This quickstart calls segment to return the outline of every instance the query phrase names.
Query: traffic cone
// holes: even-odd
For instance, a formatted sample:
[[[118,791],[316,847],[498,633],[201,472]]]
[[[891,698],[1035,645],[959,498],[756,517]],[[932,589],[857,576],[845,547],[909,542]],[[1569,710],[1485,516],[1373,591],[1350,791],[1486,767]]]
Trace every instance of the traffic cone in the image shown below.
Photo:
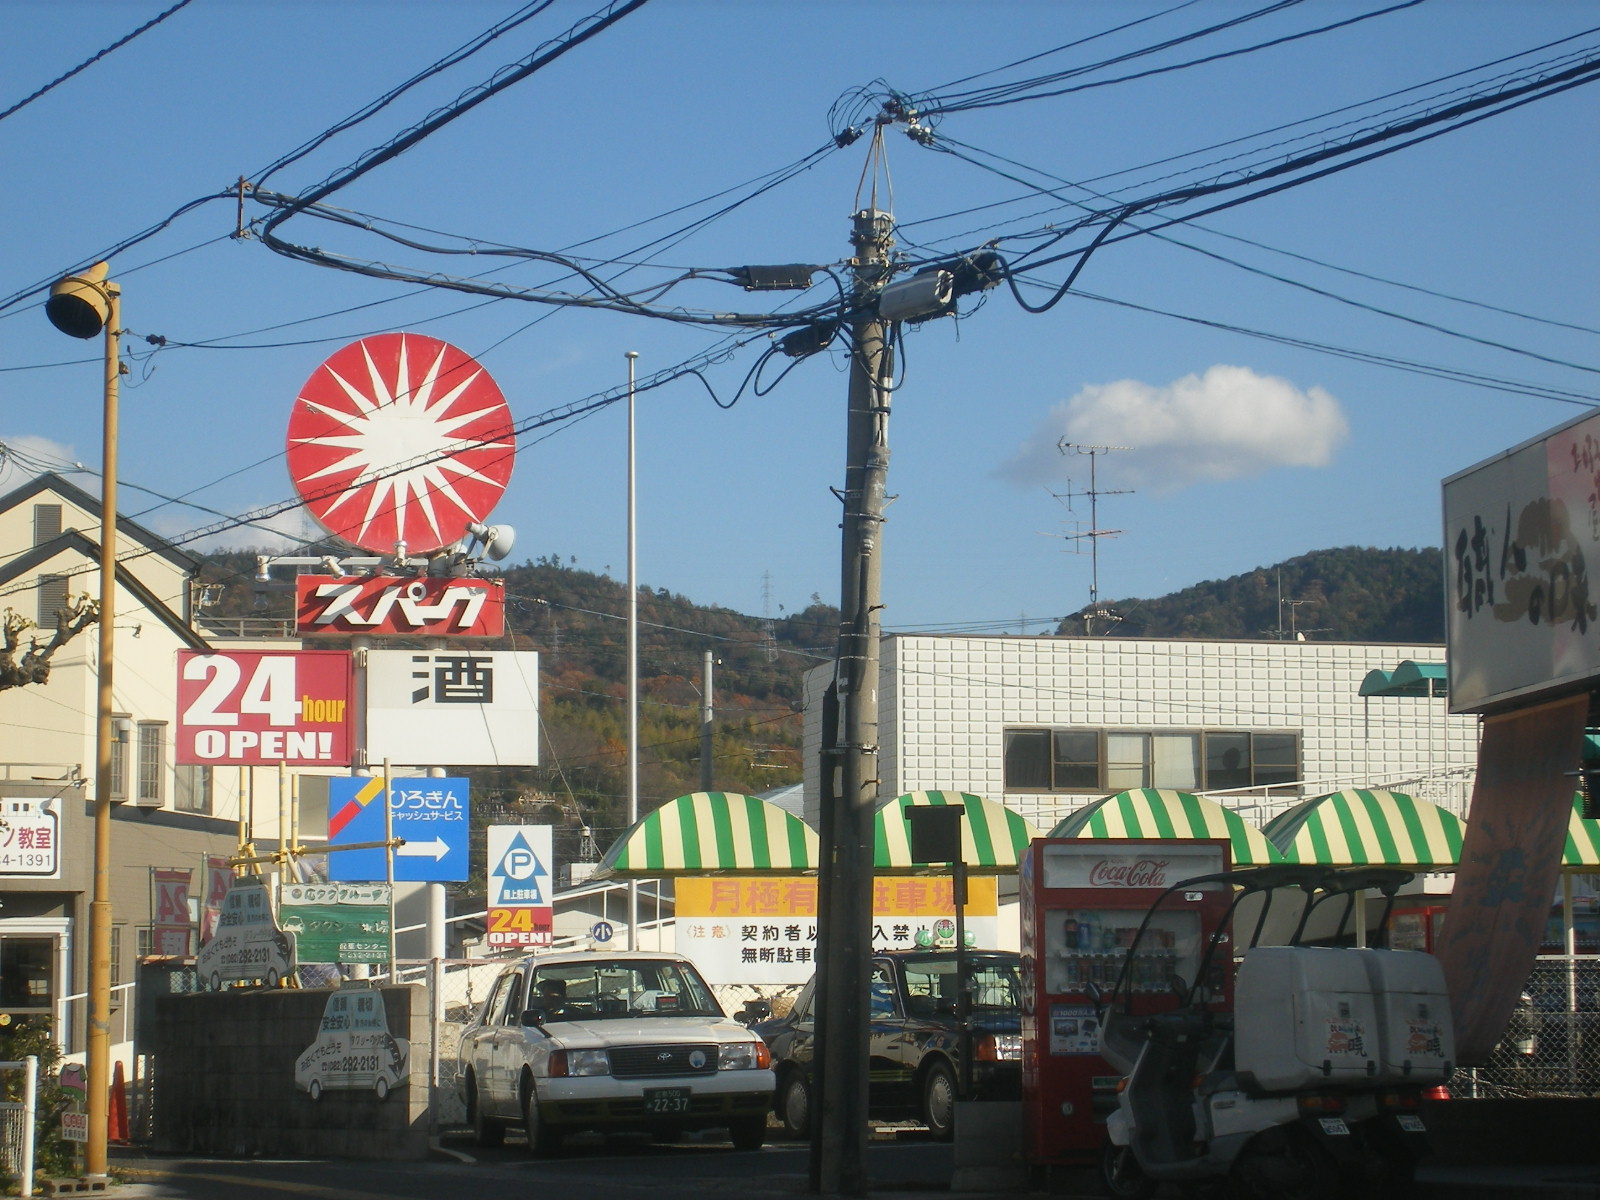
[[[120,1144],[129,1144],[129,1127],[125,1081],[122,1063],[119,1059],[114,1065],[108,1108],[108,1141]]]

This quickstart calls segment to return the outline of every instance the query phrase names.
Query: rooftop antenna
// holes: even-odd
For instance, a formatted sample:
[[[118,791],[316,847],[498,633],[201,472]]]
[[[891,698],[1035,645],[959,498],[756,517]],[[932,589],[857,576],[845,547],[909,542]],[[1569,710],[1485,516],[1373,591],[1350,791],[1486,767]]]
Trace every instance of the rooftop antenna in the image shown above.
[[[1063,455],[1072,454],[1087,455],[1090,461],[1090,485],[1086,491],[1074,493],[1071,488],[1057,499],[1065,498],[1070,506],[1074,496],[1087,496],[1090,503],[1090,528],[1066,535],[1075,541],[1089,540],[1091,556],[1091,583],[1089,604],[1081,613],[1086,635],[1093,635],[1093,621],[1102,620],[1113,623],[1121,620],[1121,616],[1108,607],[1102,607],[1099,600],[1098,565],[1098,542],[1100,538],[1119,536],[1122,530],[1100,528],[1098,522],[1098,496],[1103,495],[1133,494],[1127,489],[1101,491],[1097,486],[1097,456],[1114,451],[1131,451],[1132,447],[1073,443],[1064,437],[1057,442],[1058,451]]]

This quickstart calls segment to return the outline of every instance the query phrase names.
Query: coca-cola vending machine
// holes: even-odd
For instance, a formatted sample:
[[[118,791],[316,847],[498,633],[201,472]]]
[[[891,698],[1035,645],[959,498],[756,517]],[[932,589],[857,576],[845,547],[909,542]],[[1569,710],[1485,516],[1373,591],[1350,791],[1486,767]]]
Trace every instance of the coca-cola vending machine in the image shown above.
[[[1100,1019],[1090,995],[1090,983],[1110,996],[1144,917],[1166,889],[1181,881],[1230,869],[1228,840],[1052,839],[1033,840],[1020,866],[1021,945],[1024,986],[1022,1025],[1024,1106],[1029,1160],[1036,1164],[1082,1164],[1096,1159],[1104,1147],[1106,1115],[1115,1108],[1119,1076],[1099,1054]],[[1233,891],[1226,884],[1208,883],[1175,892],[1162,903],[1139,938],[1123,993],[1131,992],[1134,1012],[1156,1012],[1176,1007],[1172,976],[1193,983],[1209,937],[1228,916]],[[1231,1008],[1232,944],[1220,944],[1207,971],[1207,985],[1225,1008]]]

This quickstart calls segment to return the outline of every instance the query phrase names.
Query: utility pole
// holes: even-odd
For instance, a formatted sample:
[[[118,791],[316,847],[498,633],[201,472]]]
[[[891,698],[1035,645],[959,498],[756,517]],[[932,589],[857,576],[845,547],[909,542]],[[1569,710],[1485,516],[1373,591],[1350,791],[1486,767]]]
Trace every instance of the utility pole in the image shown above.
[[[841,614],[836,677],[841,724],[833,761],[824,761],[823,772],[840,772],[829,843],[822,846],[826,904],[819,913],[822,999],[827,1038],[819,1046],[822,1063],[813,1178],[821,1194],[858,1196],[866,1194],[868,1007],[873,881],[873,820],[878,798],[879,639],[881,600],[881,531],[886,495],[890,393],[886,385],[893,371],[886,324],[873,301],[888,273],[894,217],[872,204],[854,215],[856,317],[851,322],[847,457],[843,507]]]

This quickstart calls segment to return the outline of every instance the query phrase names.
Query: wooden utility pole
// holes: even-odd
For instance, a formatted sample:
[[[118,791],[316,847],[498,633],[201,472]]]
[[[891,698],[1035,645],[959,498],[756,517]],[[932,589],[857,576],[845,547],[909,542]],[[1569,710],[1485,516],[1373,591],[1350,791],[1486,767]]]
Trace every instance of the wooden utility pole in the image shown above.
[[[836,674],[840,724],[834,755],[822,764],[823,772],[839,771],[837,789],[823,788],[824,797],[834,794],[830,838],[822,845],[825,903],[820,913],[819,980],[827,1037],[819,1047],[821,1065],[812,1179],[822,1195],[865,1195],[867,1186],[865,1164],[868,1124],[868,991],[870,974],[873,878],[873,822],[878,800],[879,615],[881,608],[881,536],[889,455],[887,435],[892,371],[887,324],[878,314],[875,298],[888,273],[894,218],[874,205],[854,214],[856,316],[851,322],[847,466],[843,496],[841,617]]]

